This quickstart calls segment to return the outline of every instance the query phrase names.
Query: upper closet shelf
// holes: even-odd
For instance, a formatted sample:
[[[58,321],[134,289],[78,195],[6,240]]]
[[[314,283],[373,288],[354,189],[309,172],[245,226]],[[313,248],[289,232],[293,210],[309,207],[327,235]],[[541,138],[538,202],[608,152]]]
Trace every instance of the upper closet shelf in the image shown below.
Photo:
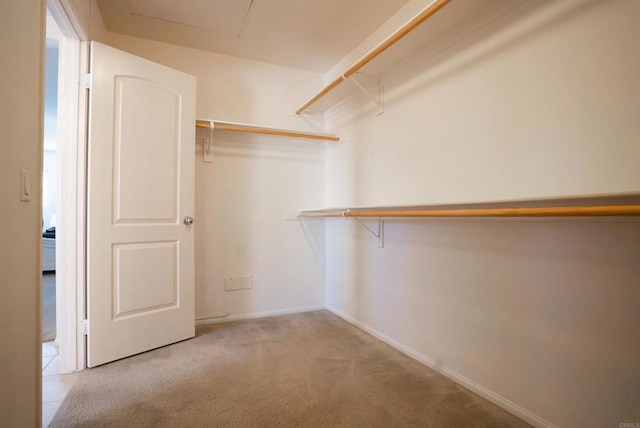
[[[310,113],[327,111],[333,106],[356,93],[363,92],[377,104],[381,113],[383,107],[382,80],[441,53],[494,20],[499,16],[523,3],[523,1],[511,0],[454,1],[448,0],[434,0],[416,15],[387,37],[299,108],[295,112],[299,115],[306,111]],[[347,80],[351,80],[352,85],[340,85]]]
[[[257,125],[214,120],[196,119],[196,128],[205,128],[213,130],[219,130],[270,135],[308,139],[329,141],[336,142],[340,140],[338,136],[330,134],[315,133],[291,130],[266,127]]]
[[[370,51],[348,69],[340,76],[328,85],[296,111],[296,114],[300,114],[317,101],[359,70],[368,63],[432,16],[443,7],[452,0],[437,0],[432,3],[419,14],[400,28]]]

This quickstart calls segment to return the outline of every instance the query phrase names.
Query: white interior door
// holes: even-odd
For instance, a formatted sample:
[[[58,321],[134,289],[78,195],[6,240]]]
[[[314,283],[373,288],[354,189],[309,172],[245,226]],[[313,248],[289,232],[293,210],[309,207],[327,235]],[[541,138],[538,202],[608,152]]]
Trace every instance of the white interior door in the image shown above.
[[[183,221],[194,213],[195,111],[195,77],[92,41],[90,66],[92,78],[90,93],[88,171],[87,292],[88,330],[87,365],[92,367],[192,337],[195,331],[194,310],[194,227]]]

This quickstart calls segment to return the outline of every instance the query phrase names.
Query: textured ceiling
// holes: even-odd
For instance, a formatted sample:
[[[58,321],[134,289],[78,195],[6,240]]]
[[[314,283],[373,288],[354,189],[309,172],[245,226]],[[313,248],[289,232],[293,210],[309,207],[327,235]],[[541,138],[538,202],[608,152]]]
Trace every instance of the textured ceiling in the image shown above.
[[[107,31],[215,52],[324,73],[339,61],[399,9],[409,0],[97,0]]]

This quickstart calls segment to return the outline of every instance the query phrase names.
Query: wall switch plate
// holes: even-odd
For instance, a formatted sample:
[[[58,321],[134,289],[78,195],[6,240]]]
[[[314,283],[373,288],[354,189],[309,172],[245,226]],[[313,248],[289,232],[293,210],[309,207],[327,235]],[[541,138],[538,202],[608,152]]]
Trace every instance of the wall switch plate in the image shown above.
[[[244,276],[225,277],[225,291],[233,291],[253,288],[253,275],[242,275]]]
[[[26,202],[30,202],[31,190],[31,183],[30,170],[24,169],[20,169],[20,201]]]

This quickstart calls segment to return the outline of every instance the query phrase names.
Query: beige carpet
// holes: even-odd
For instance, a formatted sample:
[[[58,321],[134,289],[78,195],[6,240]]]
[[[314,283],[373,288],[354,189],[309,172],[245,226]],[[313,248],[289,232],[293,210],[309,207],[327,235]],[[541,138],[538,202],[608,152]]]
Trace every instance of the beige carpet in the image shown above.
[[[314,312],[199,327],[196,338],[82,372],[52,421],[52,427],[414,427],[512,427],[529,426],[524,422],[326,311]]]

